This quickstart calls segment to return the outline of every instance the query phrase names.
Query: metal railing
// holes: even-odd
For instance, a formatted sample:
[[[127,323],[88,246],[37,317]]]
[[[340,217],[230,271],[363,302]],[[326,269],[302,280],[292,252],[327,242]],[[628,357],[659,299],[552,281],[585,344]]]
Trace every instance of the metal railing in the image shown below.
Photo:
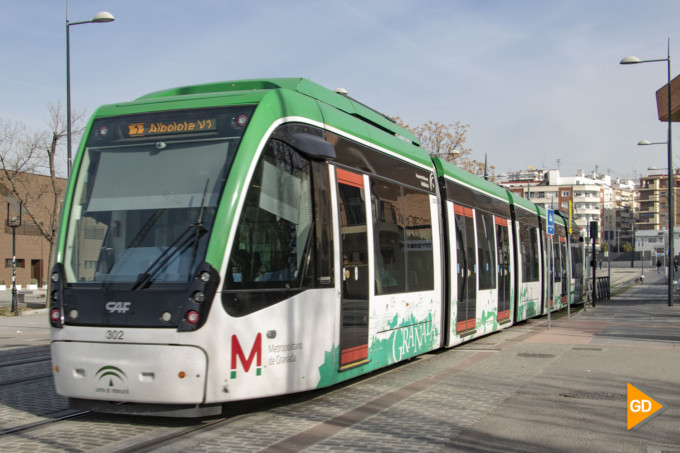
[[[610,299],[611,293],[610,283],[610,279],[607,275],[602,277],[597,277],[596,280],[595,293],[595,297],[593,297],[593,281],[592,277],[586,279],[586,301],[592,302],[592,306],[595,307],[597,300],[606,300]]]

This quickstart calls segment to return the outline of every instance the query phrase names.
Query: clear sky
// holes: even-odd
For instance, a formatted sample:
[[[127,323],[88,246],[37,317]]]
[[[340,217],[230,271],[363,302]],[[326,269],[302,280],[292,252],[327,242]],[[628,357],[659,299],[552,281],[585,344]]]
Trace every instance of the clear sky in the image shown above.
[[[116,19],[114,23],[77,25],[70,28],[72,106],[91,114],[98,105],[130,100],[151,91],[184,85],[234,79],[303,76],[330,88],[344,87],[352,97],[414,126],[431,120],[446,123],[460,121],[470,125],[467,144],[478,161],[486,156],[498,173],[536,167],[559,168],[563,175],[573,175],[578,168],[629,177],[646,173],[648,166],[667,166],[665,146],[637,147],[638,140],[666,141],[667,125],[657,120],[655,91],[667,82],[666,62],[623,66],[618,61],[631,54],[644,59],[665,58],[670,37],[673,77],[680,73],[680,0],[337,0],[313,1],[247,0],[69,0],[70,21],[88,20],[100,10],[110,11]],[[48,102],[65,102],[65,0],[0,0],[0,118],[22,121],[35,128],[46,127]],[[680,123],[672,134],[680,157]]]

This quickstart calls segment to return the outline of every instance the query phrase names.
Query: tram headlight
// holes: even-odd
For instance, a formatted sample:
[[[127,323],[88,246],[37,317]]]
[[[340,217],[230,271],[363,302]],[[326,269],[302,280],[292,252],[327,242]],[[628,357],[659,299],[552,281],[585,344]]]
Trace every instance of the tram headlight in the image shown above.
[[[63,290],[63,283],[65,280],[63,274],[63,268],[61,264],[57,263],[54,266],[50,275],[51,287],[49,294],[49,317],[51,326],[55,328],[62,328],[64,323]]]
[[[101,126],[96,132],[97,137],[103,139],[107,136],[109,132],[109,128],[106,126]]]
[[[198,323],[200,318],[199,313],[194,310],[190,310],[192,311],[188,311],[185,315],[185,318],[186,322],[193,325]]]
[[[220,282],[220,276],[216,269],[207,262],[202,262],[199,266],[192,278],[186,293],[182,310],[179,315],[179,319],[178,331],[183,332],[194,331],[198,329],[207,321],[209,312],[215,296],[217,288]]]
[[[61,313],[60,309],[56,308],[53,308],[50,312],[50,318],[53,323],[60,323],[61,319]]]
[[[236,117],[233,123],[234,126],[238,128],[242,128],[246,126],[249,120],[248,116],[246,115],[241,114]]]

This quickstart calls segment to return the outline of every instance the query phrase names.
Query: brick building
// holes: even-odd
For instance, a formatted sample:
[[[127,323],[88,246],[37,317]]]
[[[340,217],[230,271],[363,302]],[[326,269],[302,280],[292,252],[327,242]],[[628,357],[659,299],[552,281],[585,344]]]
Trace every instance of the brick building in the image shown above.
[[[27,213],[28,209],[35,215],[38,222],[44,225],[49,225],[54,199],[51,195],[53,191],[50,176],[22,173],[15,178],[21,191],[30,196],[26,198],[31,200],[22,210],[21,225],[14,228],[10,227],[11,219],[19,214],[19,202],[9,189],[9,182],[4,176],[0,178],[0,194],[4,202],[0,207],[2,222],[2,233],[0,233],[0,256],[3,260],[0,270],[0,285],[5,284],[7,289],[11,289],[13,268],[12,259],[13,229],[15,234],[16,268],[16,283],[18,287],[25,288],[31,283],[40,287],[46,286],[49,275],[51,262],[49,241],[41,234],[38,226]],[[57,190],[63,194],[67,180],[62,178],[57,178]]]

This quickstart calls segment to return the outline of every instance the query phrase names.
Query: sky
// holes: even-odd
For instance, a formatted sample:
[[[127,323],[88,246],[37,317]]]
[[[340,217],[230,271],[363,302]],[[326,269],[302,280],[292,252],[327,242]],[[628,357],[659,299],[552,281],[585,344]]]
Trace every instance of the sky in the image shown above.
[[[350,96],[388,115],[398,116],[412,127],[430,121],[469,124],[466,146],[473,150],[472,158],[494,165],[496,174],[529,168],[559,169],[563,176],[573,176],[579,168],[629,179],[648,173],[647,167],[667,167],[666,146],[637,146],[638,141],[666,142],[668,127],[657,118],[655,91],[667,83],[667,62],[622,66],[619,61],[630,54],[643,59],[666,58],[669,39],[673,78],[680,73],[680,1],[674,0],[345,0],[306,1],[244,0],[69,0],[67,13],[71,22],[90,20],[98,11],[108,11],[116,17],[113,23],[72,25],[70,29],[72,109],[92,114],[99,105],[132,100],[148,92],[172,87],[227,80],[280,77],[304,77],[332,89],[347,88]],[[66,0],[0,0],[0,119],[22,122],[35,129],[47,129],[48,103],[66,104]],[[680,162],[680,124],[671,135],[678,148],[674,160]]]

